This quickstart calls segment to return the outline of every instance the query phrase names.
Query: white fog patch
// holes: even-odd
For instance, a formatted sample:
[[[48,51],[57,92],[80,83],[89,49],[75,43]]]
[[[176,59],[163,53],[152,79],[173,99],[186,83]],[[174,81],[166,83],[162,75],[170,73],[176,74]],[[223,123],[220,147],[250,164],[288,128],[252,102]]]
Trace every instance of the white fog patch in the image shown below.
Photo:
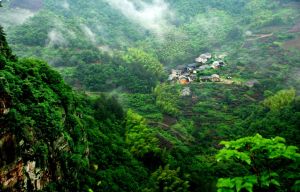
[[[48,41],[49,41],[48,45],[51,46],[57,45],[60,46],[64,46],[68,44],[67,40],[64,37],[61,32],[56,29],[52,29],[48,34]]]
[[[67,0],[64,0],[61,5],[64,9],[69,10],[70,10],[70,5]]]
[[[35,13],[27,9],[18,8],[14,8],[16,9],[12,9],[3,11],[0,12],[0,23],[2,26],[7,27],[15,25],[19,25],[23,24],[26,20],[34,16],[35,14]]]
[[[220,31],[222,27],[222,21],[221,23],[219,17],[200,17],[202,18],[198,18],[196,21],[201,27],[200,31],[201,30],[205,32],[206,32],[207,36],[206,37],[212,40],[213,40],[218,33],[218,31]]]
[[[105,45],[100,45],[102,46],[98,46],[98,50],[102,52],[105,52],[111,55],[113,54],[113,51],[109,46]]]
[[[157,36],[162,37],[173,27],[169,20],[172,19],[174,15],[170,9],[168,4],[163,0],[155,0],[151,3],[147,3],[143,1],[136,3],[129,0],[106,0],[111,6],[120,11],[123,15],[142,26],[144,28],[156,34]]]
[[[65,39],[76,39],[76,33],[70,29],[68,29],[64,22],[58,18],[52,18],[51,22],[53,23],[54,27],[52,30],[53,31],[56,33],[60,34],[60,36],[61,36]]]
[[[231,28],[235,26],[235,24],[233,20],[227,14],[222,11],[209,10],[206,14],[201,14],[201,13],[196,16],[193,21],[188,27],[188,31],[192,31],[193,28],[198,28],[199,30],[195,33],[201,34],[205,37],[206,41],[213,42],[219,41],[221,39],[228,33]]]
[[[70,30],[66,30],[67,33],[71,39],[76,39],[76,33],[74,31]]]
[[[289,84],[293,86],[297,91],[300,95],[300,67],[293,67],[291,74],[289,76]]]
[[[93,33],[91,29],[87,26],[83,24],[81,24],[81,27],[80,25],[82,31],[83,31],[85,36],[93,43],[95,44],[96,42],[96,37],[95,33]]]
[[[104,38],[109,38],[109,34],[101,24],[97,24],[94,30],[96,30],[98,35]]]

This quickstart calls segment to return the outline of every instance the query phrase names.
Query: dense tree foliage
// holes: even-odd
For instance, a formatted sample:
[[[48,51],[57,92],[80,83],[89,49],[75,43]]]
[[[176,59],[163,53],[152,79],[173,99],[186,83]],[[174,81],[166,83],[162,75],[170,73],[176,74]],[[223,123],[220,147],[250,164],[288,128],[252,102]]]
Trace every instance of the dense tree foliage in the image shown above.
[[[239,177],[219,179],[217,185],[219,189],[218,191],[242,191],[242,189],[249,191],[265,191],[274,190],[279,191],[290,190],[299,191],[299,175],[296,170],[299,170],[299,162],[300,154],[297,152],[298,148],[294,146],[285,146],[285,139],[278,137],[271,139],[266,139],[258,134],[253,137],[246,137],[235,141],[225,142],[221,142],[222,145],[226,145],[224,149],[220,150],[216,157],[217,161],[234,159],[233,160],[238,162],[245,167],[243,170],[249,170]]]
[[[87,3],[79,1],[71,2],[58,2],[54,0],[46,0],[44,4],[44,8],[31,18],[21,25],[9,27],[9,40],[19,55],[26,56],[35,55],[44,59],[54,66],[67,67],[75,67],[71,74],[66,78],[67,82],[76,87],[96,91],[106,91],[118,88],[132,92],[149,92],[163,76],[163,70],[160,63],[170,66],[191,62],[200,52],[217,50],[229,52],[231,61],[239,70],[234,68],[237,78],[258,78],[258,74],[263,79],[275,71],[278,77],[284,78],[294,67],[290,67],[283,73],[277,74],[276,68],[282,68],[282,64],[292,61],[282,61],[283,57],[279,58],[283,53],[282,46],[285,39],[294,38],[295,34],[286,34],[286,29],[296,23],[299,16],[297,9],[293,7],[293,1],[278,1],[270,3],[264,0],[254,1],[242,1],[228,0],[220,2],[204,0],[180,1],[164,0],[169,6],[169,10],[175,17],[169,20],[170,30],[166,31],[163,38],[158,38],[154,33],[143,28],[143,25],[134,22],[136,18],[124,17],[121,12],[116,9],[104,0],[97,0]],[[9,11],[7,7],[11,4],[17,5],[18,2],[5,2],[4,14]],[[263,38],[260,43],[260,34],[272,34],[272,38]],[[239,66],[246,62],[252,63],[245,66]],[[262,49],[265,45],[269,49]],[[248,71],[254,71],[255,75]],[[113,55],[112,59],[109,55]]]
[[[131,49],[124,53],[119,53],[120,55],[116,56],[112,59],[110,63],[104,63],[94,64],[87,66],[83,65],[79,65],[76,69],[72,80],[74,85],[76,82],[80,82],[80,85],[77,85],[79,88],[82,83],[82,88],[93,91],[111,91],[117,89],[127,92],[140,93],[149,93],[164,76],[165,78],[165,74],[161,63],[151,55],[139,50]]]

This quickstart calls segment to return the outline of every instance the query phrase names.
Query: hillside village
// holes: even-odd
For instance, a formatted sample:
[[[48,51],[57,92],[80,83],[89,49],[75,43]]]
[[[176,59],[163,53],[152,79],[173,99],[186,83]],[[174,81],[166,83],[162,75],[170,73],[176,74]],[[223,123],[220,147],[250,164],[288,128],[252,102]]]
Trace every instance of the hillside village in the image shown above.
[[[217,55],[213,55],[210,53],[205,53],[198,56],[200,57],[195,58],[195,63],[177,66],[176,69],[172,69],[168,79],[171,82],[177,82],[183,85],[189,84],[190,83],[194,81],[207,82],[220,82],[221,80],[220,76],[217,74],[213,74],[208,76],[206,75],[201,75],[201,72],[204,72],[205,70],[212,69],[218,69],[226,66],[226,62],[225,64],[224,59],[226,56],[226,54]]]

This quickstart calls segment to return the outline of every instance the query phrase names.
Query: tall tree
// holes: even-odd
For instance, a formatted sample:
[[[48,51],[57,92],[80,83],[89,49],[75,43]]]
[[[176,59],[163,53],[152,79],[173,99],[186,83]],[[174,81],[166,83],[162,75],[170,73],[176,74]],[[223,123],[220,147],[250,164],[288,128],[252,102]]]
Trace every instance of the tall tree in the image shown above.
[[[7,43],[6,39],[6,35],[5,34],[2,26],[0,26],[0,54],[4,56],[7,59],[12,60],[16,60],[16,56],[12,54],[12,52],[10,48]]]

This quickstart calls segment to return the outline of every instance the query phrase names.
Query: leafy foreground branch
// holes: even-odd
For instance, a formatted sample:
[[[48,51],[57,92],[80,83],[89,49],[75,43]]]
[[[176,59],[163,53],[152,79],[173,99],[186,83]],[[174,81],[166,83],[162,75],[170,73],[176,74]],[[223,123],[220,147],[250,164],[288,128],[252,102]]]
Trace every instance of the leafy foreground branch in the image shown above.
[[[278,137],[270,139],[263,138],[260,134],[254,135],[256,136],[242,138],[235,141],[222,141],[221,144],[225,146],[216,156],[217,161],[225,161],[228,163],[239,163],[243,171],[238,175],[232,178],[220,178],[217,184],[218,192],[250,191],[248,192],[257,191],[300,191],[300,181],[299,166],[300,154],[297,152],[298,148],[294,146],[286,146],[284,138]]]

